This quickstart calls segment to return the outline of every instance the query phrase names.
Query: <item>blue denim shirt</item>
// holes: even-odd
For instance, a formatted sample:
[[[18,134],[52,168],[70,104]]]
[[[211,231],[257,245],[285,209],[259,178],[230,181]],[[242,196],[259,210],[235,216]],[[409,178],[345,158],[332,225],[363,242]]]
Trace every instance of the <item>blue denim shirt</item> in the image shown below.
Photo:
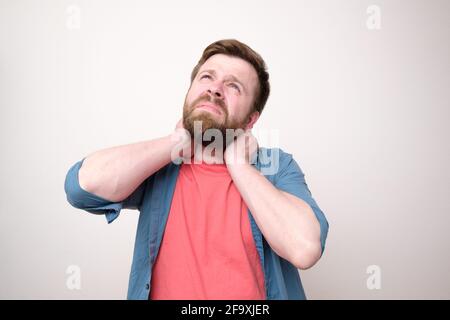
[[[68,202],[74,207],[95,214],[104,214],[109,224],[119,216],[121,209],[138,209],[140,213],[137,229],[134,252],[128,288],[128,299],[148,299],[151,286],[152,269],[158,253],[165,228],[179,171],[180,164],[171,162],[150,176],[127,198],[120,202],[111,202],[86,191],[79,186],[78,173],[84,159],[76,163],[69,169],[65,181],[65,190]],[[303,172],[291,155],[278,148],[259,148],[253,165],[277,188],[298,197],[308,203],[313,210],[320,224],[321,233],[320,238],[323,252],[328,231],[328,223],[324,214],[318,206],[306,184]],[[306,299],[298,270],[288,261],[280,257],[272,250],[259,229],[249,209],[248,212],[252,233],[264,273],[267,300],[278,299]]]

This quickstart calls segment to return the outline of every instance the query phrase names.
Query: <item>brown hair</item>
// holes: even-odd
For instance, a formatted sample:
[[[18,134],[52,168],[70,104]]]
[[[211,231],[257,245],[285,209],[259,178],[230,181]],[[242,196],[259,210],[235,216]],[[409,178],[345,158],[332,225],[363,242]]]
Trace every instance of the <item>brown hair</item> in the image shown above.
[[[253,107],[251,112],[258,111],[261,115],[270,93],[269,75],[264,61],[260,55],[245,44],[235,39],[225,39],[214,42],[205,48],[201,57],[191,74],[191,85],[201,66],[212,56],[216,54],[224,54],[230,56],[238,57],[250,63],[254,68],[257,74],[259,82],[259,86],[256,93]]]

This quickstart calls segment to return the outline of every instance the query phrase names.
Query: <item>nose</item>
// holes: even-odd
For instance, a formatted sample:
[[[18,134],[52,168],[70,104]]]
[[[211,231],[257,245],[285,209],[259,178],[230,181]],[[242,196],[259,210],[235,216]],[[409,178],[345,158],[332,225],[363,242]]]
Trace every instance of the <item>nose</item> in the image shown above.
[[[212,84],[210,88],[207,90],[209,94],[213,96],[215,98],[223,99],[223,93],[222,88],[221,86],[216,84]]]

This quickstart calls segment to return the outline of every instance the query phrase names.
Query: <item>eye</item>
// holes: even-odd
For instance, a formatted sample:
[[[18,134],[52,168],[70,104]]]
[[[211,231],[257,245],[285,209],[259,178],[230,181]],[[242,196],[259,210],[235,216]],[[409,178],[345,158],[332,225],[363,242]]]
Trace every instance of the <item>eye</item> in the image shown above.
[[[205,74],[201,76],[200,79],[202,79],[206,77],[209,78],[210,78],[212,77],[207,74]]]
[[[229,85],[234,88],[240,92],[240,90],[238,86],[234,83],[230,83]]]

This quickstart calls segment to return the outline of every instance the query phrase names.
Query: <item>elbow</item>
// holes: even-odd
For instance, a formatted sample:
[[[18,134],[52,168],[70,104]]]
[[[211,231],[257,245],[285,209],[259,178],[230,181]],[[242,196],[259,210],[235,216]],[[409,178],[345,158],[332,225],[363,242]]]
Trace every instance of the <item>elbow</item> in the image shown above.
[[[296,268],[302,270],[306,270],[312,267],[317,263],[321,256],[321,251],[322,253],[320,241],[315,242],[311,242],[304,245],[299,249],[297,249],[293,255],[291,262]]]
[[[67,173],[65,179],[64,184],[64,188],[66,195],[67,200],[69,204],[78,209],[83,209],[85,206],[86,195],[87,195],[86,191],[80,187],[78,176],[79,168],[82,162],[78,162],[72,166]]]
[[[81,189],[85,191],[90,193],[94,193],[95,191],[95,186],[93,183],[92,179],[93,175],[88,172],[86,172],[86,166],[82,166],[79,168],[78,173],[76,179],[78,180],[78,184]]]
[[[69,204],[74,207],[77,208],[82,208],[82,195],[80,191],[77,187],[77,181],[75,181],[75,178],[71,172],[69,172],[66,177],[64,185],[64,189],[66,194],[66,198]]]

